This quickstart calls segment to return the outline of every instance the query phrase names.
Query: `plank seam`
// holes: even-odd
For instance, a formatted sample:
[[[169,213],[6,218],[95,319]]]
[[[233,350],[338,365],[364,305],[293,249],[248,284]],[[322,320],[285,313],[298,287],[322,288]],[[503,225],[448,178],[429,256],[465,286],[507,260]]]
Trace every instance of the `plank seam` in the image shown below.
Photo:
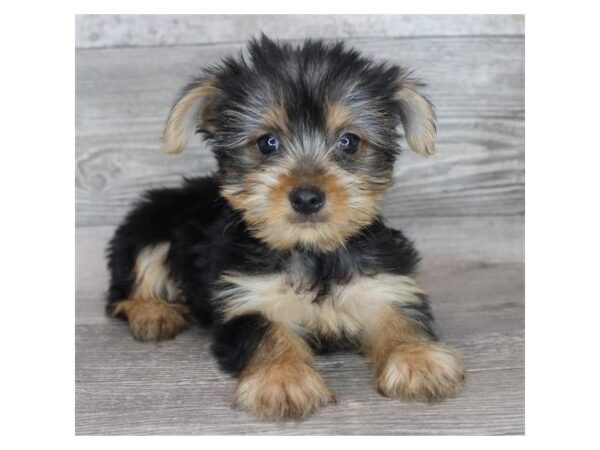
[[[458,34],[456,35],[429,35],[407,36],[374,36],[320,37],[319,40],[332,41],[352,41],[365,42],[381,40],[390,41],[415,40],[422,39],[471,39],[475,38],[488,39],[498,39],[503,38],[514,39],[525,39],[525,34]],[[243,45],[248,41],[246,40],[240,40],[220,41],[201,43],[188,43],[166,44],[149,45],[145,44],[137,45],[117,45],[92,47],[75,47],[77,51],[87,51],[119,49],[143,49],[164,48],[191,47],[206,48],[231,45]],[[292,43],[303,42],[304,38],[295,38],[291,39],[281,38],[280,41]]]

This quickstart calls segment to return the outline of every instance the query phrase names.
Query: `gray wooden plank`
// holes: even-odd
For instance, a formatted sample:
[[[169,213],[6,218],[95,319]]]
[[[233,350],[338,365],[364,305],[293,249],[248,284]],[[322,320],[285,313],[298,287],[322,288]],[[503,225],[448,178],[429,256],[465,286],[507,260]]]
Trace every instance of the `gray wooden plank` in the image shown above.
[[[428,93],[436,105],[439,119],[439,155],[429,160],[407,152],[396,166],[397,183],[386,199],[387,211],[395,217],[524,214],[524,40],[519,37],[470,37],[465,38],[418,38],[409,40],[355,41],[351,43],[369,54],[413,67],[429,84]],[[166,115],[178,91],[200,66],[214,62],[240,46],[227,44],[206,47],[140,48],[78,51],[76,57],[76,206],[77,226],[116,224],[142,190],[155,186],[169,186],[177,184],[182,176],[203,173],[214,169],[214,163],[207,149],[197,141],[185,154],[167,157],[159,152],[159,138]]]
[[[368,363],[364,358],[352,353],[343,353],[317,357],[317,366],[329,387],[337,395],[337,404],[325,408],[304,422],[271,423],[258,420],[231,407],[235,384],[233,380],[219,371],[209,352],[209,340],[204,332],[195,329],[185,332],[173,341],[157,343],[140,343],[132,339],[124,323],[108,325],[81,325],[77,327],[76,394],[76,434],[404,434],[522,434],[524,430],[524,400],[523,337],[519,334],[508,336],[487,334],[469,339],[448,340],[463,353],[468,369],[465,391],[457,397],[434,405],[386,399],[376,394]]]
[[[77,15],[75,23],[75,40],[77,48],[89,48],[123,46],[149,46],[204,44],[245,40],[262,32],[281,39],[330,38],[438,36],[475,35],[524,35],[524,15],[356,15]]]

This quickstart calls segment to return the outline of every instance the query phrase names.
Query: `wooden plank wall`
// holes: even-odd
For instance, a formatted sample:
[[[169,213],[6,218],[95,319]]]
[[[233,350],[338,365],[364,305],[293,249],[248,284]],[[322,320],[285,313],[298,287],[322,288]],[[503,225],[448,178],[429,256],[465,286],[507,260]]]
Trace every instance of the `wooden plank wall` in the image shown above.
[[[428,36],[502,36],[522,36],[524,32],[524,20],[522,16],[514,15],[314,15],[307,16],[285,15],[92,15],[78,17],[76,21],[76,48],[88,48],[151,46],[203,45],[219,43],[242,42],[260,32],[283,39],[321,38],[325,39],[370,38],[374,39]]]

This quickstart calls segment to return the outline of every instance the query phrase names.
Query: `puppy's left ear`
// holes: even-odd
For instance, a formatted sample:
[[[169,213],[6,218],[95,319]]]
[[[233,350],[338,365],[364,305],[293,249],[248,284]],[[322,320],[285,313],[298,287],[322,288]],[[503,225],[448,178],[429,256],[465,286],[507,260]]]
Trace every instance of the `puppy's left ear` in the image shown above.
[[[436,150],[435,146],[436,130],[436,119],[432,104],[418,89],[423,86],[418,82],[406,76],[403,76],[398,80],[395,97],[400,107],[400,116],[408,144],[412,150],[425,156],[429,156],[434,154]]]
[[[214,79],[208,77],[197,80],[186,88],[183,93],[173,106],[170,112],[163,134],[162,138],[164,149],[167,153],[180,153],[186,148],[189,140],[192,135],[197,132],[203,132],[209,134],[214,131],[213,121],[214,117],[214,106],[218,97],[220,92]]]

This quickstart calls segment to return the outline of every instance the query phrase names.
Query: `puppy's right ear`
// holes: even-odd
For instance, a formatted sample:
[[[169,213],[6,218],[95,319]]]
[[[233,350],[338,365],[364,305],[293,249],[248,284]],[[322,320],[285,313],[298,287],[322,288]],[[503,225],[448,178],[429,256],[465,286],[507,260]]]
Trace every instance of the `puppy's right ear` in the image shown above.
[[[209,134],[214,131],[213,118],[214,120],[214,106],[219,94],[219,90],[214,79],[210,78],[204,78],[198,80],[187,87],[184,92],[171,109],[163,134],[162,139],[165,152],[174,154],[182,152],[187,146],[189,140],[192,135],[197,132],[204,132]]]
[[[400,77],[397,84],[397,89],[395,97],[399,104],[400,108],[400,114],[406,138],[410,148],[414,151],[425,156],[429,156],[435,153],[436,123],[436,119],[432,104],[420,91],[421,83],[411,78],[404,71]]]

